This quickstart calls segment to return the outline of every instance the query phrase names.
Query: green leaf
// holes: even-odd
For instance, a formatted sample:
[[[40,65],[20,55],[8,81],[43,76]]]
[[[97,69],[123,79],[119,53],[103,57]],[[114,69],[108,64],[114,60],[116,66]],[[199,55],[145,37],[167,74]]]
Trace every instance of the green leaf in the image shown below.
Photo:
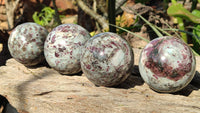
[[[156,28],[163,33],[168,36],[171,36],[171,34],[170,34],[161,28],[155,25],[154,27]]]
[[[193,38],[192,43],[193,41],[193,47],[192,47],[199,55],[200,53],[200,25],[198,25],[194,28],[196,29],[193,29],[193,34],[195,35],[191,38]]]
[[[197,35],[197,39],[199,39],[200,41],[200,25],[196,25],[198,26],[194,27],[193,32],[194,35]]]
[[[196,16],[191,13],[186,9],[181,5],[183,4],[179,4],[177,3],[172,5],[168,8],[167,12],[168,14],[168,15],[176,17],[180,17],[193,22],[194,23],[200,23],[200,18]]]
[[[200,10],[195,9],[195,10],[192,11],[192,14],[200,18]]]
[[[39,18],[38,13],[39,12],[35,12],[32,17],[35,23],[40,24],[38,25],[42,25],[42,23]]]
[[[55,11],[55,10],[50,7],[44,7],[39,14],[36,12],[33,14],[33,20],[37,23],[43,26],[49,26],[49,23],[54,19]],[[55,25],[57,24],[55,23],[54,23]],[[53,24],[52,26],[54,26]]]

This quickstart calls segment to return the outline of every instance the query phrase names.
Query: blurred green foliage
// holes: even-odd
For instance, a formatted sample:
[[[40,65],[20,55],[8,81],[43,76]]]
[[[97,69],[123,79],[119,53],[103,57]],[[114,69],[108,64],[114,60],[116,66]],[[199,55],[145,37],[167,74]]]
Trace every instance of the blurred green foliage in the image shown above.
[[[47,28],[53,28],[57,26],[58,24],[59,26],[58,22],[55,21],[55,10],[50,7],[45,6],[41,11],[42,12],[35,12],[32,16],[33,19],[35,23],[36,23]],[[64,17],[64,15],[59,15],[59,19],[60,18]]]
[[[193,32],[194,36],[193,37],[193,41],[192,39],[193,43],[193,48],[200,56],[200,24],[196,24],[194,27]],[[195,15],[195,16],[200,18],[200,10],[199,10],[196,9],[192,11],[192,14]]]
[[[200,17],[199,17],[195,15],[194,16],[195,13],[199,14],[197,12],[197,10],[194,10],[194,13],[194,14],[193,13],[192,13],[186,9],[184,8],[182,4],[177,4],[179,3],[175,4],[169,7],[167,11],[168,15],[176,17],[180,17],[187,20],[192,22],[195,23],[200,23]]]
[[[173,4],[169,7],[167,11],[168,15],[178,18],[179,20],[181,19],[182,21],[178,21],[179,29],[182,30],[182,33],[186,34],[186,33],[190,35],[192,34],[192,40],[191,38],[192,42],[192,47],[195,52],[200,55],[200,10],[194,9],[192,9],[192,12],[191,12],[185,8],[184,8],[182,4],[178,3],[177,4],[175,0],[172,0]],[[185,31],[185,26],[188,27],[185,25],[191,25],[195,26],[191,28],[193,29],[192,33],[189,31]],[[188,38],[187,35],[182,35],[182,39],[187,43]],[[182,19],[186,20],[188,20],[184,22]],[[197,6],[195,6],[190,7],[193,8]],[[186,23],[188,24],[185,24]]]
[[[35,12],[32,17],[33,17],[34,22],[38,24],[43,26],[47,26],[53,19],[55,14],[55,10],[51,9],[53,8],[48,7],[44,7],[41,11],[42,12],[37,13],[39,12]]]
[[[193,41],[192,39],[193,45],[192,47],[195,51],[196,52],[200,55],[200,25],[196,25],[195,28],[194,30],[193,28],[193,34],[196,36],[193,36]]]

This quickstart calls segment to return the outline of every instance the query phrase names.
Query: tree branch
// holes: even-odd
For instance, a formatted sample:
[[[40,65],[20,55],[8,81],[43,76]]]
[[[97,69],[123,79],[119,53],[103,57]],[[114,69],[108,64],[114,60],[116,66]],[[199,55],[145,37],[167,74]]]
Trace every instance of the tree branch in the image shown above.
[[[76,0],[76,1],[78,5],[85,13],[89,15],[93,18],[100,24],[103,29],[108,29],[108,23],[105,18],[105,17],[102,16],[96,13],[92,10],[90,8],[89,9],[87,5],[85,5],[85,3],[81,0]]]
[[[59,25],[62,24],[59,16],[58,9],[56,5],[55,0],[51,0],[53,1],[53,4],[55,12],[55,20]]]
[[[108,0],[108,12],[109,24],[116,25],[115,12],[115,0]],[[109,31],[112,32],[116,33],[116,27],[109,25]]]
[[[14,27],[14,18],[15,20],[14,14],[17,7],[20,1],[21,0],[12,1],[14,0],[5,0],[6,10],[7,17],[8,21],[8,28],[11,29]]]

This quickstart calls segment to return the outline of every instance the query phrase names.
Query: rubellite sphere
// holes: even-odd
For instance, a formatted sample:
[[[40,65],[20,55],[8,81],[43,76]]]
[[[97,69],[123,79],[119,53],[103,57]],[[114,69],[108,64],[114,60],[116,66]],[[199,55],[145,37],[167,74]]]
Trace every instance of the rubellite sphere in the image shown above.
[[[118,35],[114,33],[106,32],[105,33],[101,33],[89,39],[85,45],[84,50],[82,53],[81,58],[81,65],[83,73],[85,74],[88,79],[96,85],[103,86],[114,86],[119,84],[122,82],[130,75],[132,67],[134,63],[134,58],[132,49],[129,45],[126,40],[123,39]]]
[[[28,22],[17,26],[11,33],[8,42],[8,46],[11,56],[19,62],[25,65],[26,66],[32,66],[37,64],[43,61],[44,59],[44,55],[43,51],[44,49],[44,42],[48,33],[48,31],[43,27],[35,23],[29,22]]]
[[[78,25],[74,24],[62,24],[53,29],[48,35],[45,42],[44,51],[45,57],[49,65],[56,70],[62,74],[75,74],[81,71],[80,60],[81,51],[86,41],[91,37],[88,31],[82,27]]]
[[[165,36],[167,37],[163,37],[157,38],[153,40],[148,44],[145,47],[141,53],[140,57],[139,66],[139,70],[141,75],[144,80],[150,87],[156,91],[161,92],[169,92],[167,93],[175,92],[180,90],[190,83],[190,82],[194,76],[195,73],[196,63],[195,57],[192,52],[188,45],[187,45],[180,39],[169,36]]]

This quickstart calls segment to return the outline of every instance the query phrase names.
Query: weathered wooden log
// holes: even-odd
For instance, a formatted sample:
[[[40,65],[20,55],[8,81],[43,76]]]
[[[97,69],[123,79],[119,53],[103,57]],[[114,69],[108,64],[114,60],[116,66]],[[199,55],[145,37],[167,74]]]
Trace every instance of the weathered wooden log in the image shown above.
[[[0,66],[0,94],[6,97],[12,106],[16,108],[20,113],[72,113],[76,112],[93,113],[198,113],[200,110],[200,103],[199,105],[200,97],[200,90],[199,92],[200,85],[193,83],[189,84],[186,88],[181,91],[174,94],[170,94],[158,93],[150,89],[144,82],[140,76],[137,67],[140,53],[142,49],[134,49],[135,57],[135,67],[132,74],[125,82],[120,85],[116,87],[97,87],[90,82],[84,75],[80,76],[65,76],[61,75],[53,69],[43,66],[39,66],[34,68],[28,68],[19,63],[13,59],[9,59],[6,64],[6,66]],[[196,57],[197,63],[197,73],[199,76],[200,68],[200,57]],[[195,79],[200,83],[200,78]]]

